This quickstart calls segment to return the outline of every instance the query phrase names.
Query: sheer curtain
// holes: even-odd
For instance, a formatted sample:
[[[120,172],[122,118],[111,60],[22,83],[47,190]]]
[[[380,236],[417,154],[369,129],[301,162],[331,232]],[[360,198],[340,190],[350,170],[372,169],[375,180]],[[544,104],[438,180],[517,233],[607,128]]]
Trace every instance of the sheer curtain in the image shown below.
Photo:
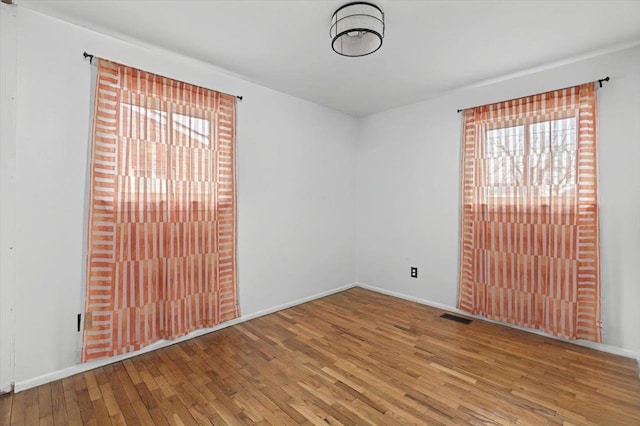
[[[524,327],[540,329],[562,338],[601,341],[600,306],[599,241],[596,142],[596,95],[594,83],[583,85],[523,98],[465,110],[463,133],[461,256],[461,269],[458,308],[464,311]]]
[[[160,339],[172,339],[199,328],[208,327],[239,316],[236,286],[235,97],[159,76],[99,58],[95,102],[91,156],[87,272],[87,288],[82,357],[83,361],[134,351]]]

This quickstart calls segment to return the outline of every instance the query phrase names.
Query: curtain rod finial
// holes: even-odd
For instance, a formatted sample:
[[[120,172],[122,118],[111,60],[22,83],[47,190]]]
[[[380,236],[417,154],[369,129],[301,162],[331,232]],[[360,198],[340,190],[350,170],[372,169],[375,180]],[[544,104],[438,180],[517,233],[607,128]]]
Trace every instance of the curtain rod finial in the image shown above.
[[[85,51],[83,53],[83,57],[86,59],[88,57],[90,61],[90,63],[92,63],[94,56],[95,55],[90,54]]]

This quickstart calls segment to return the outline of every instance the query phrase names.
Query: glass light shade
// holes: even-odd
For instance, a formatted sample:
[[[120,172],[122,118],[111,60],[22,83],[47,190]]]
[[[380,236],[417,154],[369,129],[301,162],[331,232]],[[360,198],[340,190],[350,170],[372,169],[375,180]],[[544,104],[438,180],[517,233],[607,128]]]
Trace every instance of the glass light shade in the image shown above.
[[[355,2],[344,5],[333,14],[330,35],[332,39],[332,47],[334,51],[340,55],[354,57],[368,55],[378,50],[382,45],[384,34],[384,14],[378,7],[369,3],[359,2]]]

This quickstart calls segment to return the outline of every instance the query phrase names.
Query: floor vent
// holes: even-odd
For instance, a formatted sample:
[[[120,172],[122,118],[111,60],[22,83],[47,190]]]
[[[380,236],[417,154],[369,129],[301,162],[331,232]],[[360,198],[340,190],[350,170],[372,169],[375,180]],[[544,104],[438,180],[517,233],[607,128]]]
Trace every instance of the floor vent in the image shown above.
[[[468,324],[472,322],[472,320],[465,318],[446,313],[442,315],[439,317],[444,318],[450,320],[451,320],[465,324]]]

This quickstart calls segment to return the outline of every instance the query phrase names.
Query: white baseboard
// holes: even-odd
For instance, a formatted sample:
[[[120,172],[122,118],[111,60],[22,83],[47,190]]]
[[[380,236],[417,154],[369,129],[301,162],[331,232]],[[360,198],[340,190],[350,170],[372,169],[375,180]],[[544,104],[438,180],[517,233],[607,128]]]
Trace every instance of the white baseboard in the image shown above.
[[[361,283],[356,283],[355,286],[383,294],[414,302],[466,316],[524,331],[561,341],[625,357],[635,359],[638,363],[640,370],[640,353],[610,345],[601,343],[597,343],[585,341],[567,340],[551,335],[539,330],[525,328],[510,324],[492,320],[479,316],[469,314],[469,313],[448,305],[431,301],[377,287]]]
[[[356,283],[352,283],[336,288],[259,311],[236,318],[213,327],[194,331],[182,337],[172,340],[162,340],[154,343],[138,351],[76,365],[33,378],[17,381],[14,386],[14,392],[19,392],[44,384],[80,373],[123,360],[184,341],[257,318],[266,315],[295,306],[355,287]]]

